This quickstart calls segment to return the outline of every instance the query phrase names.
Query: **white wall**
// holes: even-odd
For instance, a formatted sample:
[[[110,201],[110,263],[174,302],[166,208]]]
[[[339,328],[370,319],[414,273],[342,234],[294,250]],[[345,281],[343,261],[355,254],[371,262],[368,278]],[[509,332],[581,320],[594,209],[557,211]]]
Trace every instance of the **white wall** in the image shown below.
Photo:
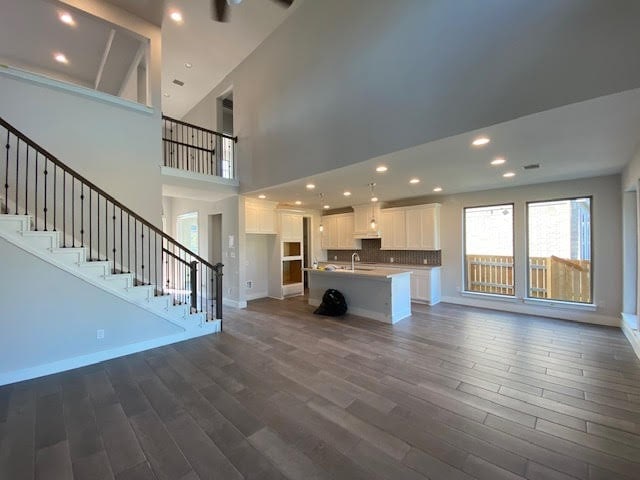
[[[622,198],[619,175],[609,176],[476,192],[456,195],[436,196],[393,203],[398,204],[442,202],[441,215],[442,275],[442,301],[457,303],[605,324],[618,325],[622,304]],[[463,252],[463,208],[470,207],[514,202],[514,208],[516,291],[516,299],[523,299],[526,295],[526,202],[546,200],[593,195],[593,215],[592,222],[594,302],[598,306],[595,312],[572,309],[529,305],[518,301],[513,303],[475,296],[465,296],[460,293],[464,285]]]
[[[244,241],[244,235],[238,235],[240,218],[239,203],[239,197],[235,195],[216,202],[210,202],[174,197],[169,201],[164,202],[166,207],[170,208],[170,212],[166,212],[168,233],[175,236],[176,216],[186,213],[193,212],[198,212],[199,247],[200,255],[207,260],[209,255],[209,215],[222,214],[222,261],[224,265],[223,272],[223,298],[233,305],[239,305],[244,299],[244,290],[240,288],[241,282],[241,258],[245,254]],[[229,236],[233,236],[233,248],[229,244]]]
[[[162,318],[106,292],[20,249],[0,238],[0,256],[2,263],[0,270],[0,301],[3,305],[0,320],[0,383],[22,369],[35,369],[50,364],[127,346],[135,343],[157,339],[170,335],[180,334],[183,330]],[[105,339],[97,340],[96,329],[105,329]]]
[[[271,254],[270,247],[273,243],[270,235],[247,234],[245,244],[246,248],[245,261],[245,277],[244,292],[247,299],[260,298],[268,296],[269,286],[269,264],[268,260]],[[252,282],[252,286],[250,289],[245,282]]]
[[[0,68],[0,116],[73,169],[155,225],[160,225],[161,213],[161,180],[159,166],[162,162],[160,69],[161,41],[159,28],[106,3],[95,0],[68,0],[67,3],[129,30],[150,40],[150,101],[153,109],[130,105],[121,99],[104,94],[52,81],[37,81],[28,76],[17,76],[5,68]]]
[[[183,118],[216,129],[215,99],[232,87],[234,96],[234,133],[240,138],[237,146],[241,192],[252,191],[358,162],[409,147],[590,98],[640,86],[640,66],[634,46],[640,43],[640,32],[634,22],[640,15],[640,1],[624,0],[612,6],[611,2],[541,0],[533,2],[505,0],[349,0],[304,1],[262,44]]]

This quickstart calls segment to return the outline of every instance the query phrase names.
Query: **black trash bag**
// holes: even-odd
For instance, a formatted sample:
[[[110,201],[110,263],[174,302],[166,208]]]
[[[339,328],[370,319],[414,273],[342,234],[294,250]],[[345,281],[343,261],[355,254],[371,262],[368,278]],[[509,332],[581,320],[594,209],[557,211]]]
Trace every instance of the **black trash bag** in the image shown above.
[[[342,293],[334,289],[327,289],[323,296],[322,302],[314,312],[314,314],[329,316],[343,316],[347,311],[347,306],[346,301]]]

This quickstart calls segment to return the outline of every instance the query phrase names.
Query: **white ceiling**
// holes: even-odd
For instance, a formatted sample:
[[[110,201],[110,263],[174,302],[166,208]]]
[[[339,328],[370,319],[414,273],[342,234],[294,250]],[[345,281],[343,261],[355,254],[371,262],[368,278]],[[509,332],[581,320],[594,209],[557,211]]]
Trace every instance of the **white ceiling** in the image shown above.
[[[99,90],[112,94],[117,95],[142,40],[132,33],[85,13],[53,1],[39,0],[0,0],[0,62],[74,83],[93,89],[101,61],[111,30],[116,32],[103,72]],[[57,16],[62,11],[70,12],[76,21],[74,26],[64,25]],[[70,62],[66,65],[56,62],[53,57],[55,52],[63,52]]]
[[[280,25],[283,20],[294,11],[302,0],[296,0],[290,8],[286,9],[273,0],[243,0],[241,4],[229,7],[230,13],[229,21],[225,23],[212,21],[210,9],[210,0],[167,0],[162,30],[162,90],[171,97],[163,97],[163,113],[179,119],[183,116],[217,85]],[[179,10],[183,16],[183,24],[177,24],[167,17],[172,10]],[[175,78],[182,81],[186,84],[182,87],[171,84]],[[184,67],[187,62],[194,66],[190,69]]]
[[[368,182],[376,182],[375,194],[382,202],[429,195],[442,195],[619,173],[632,157],[640,137],[640,89],[637,89],[566,106],[520,118],[483,129],[431,142],[360,163],[247,194],[255,198],[259,194],[266,194],[268,199],[285,204],[302,201],[302,207],[321,208],[319,193],[323,193],[332,209],[367,203],[370,199]],[[481,148],[471,146],[471,141],[482,134],[491,137],[491,144]],[[506,158],[507,163],[499,167],[490,166],[490,161],[499,156]],[[376,173],[375,168],[382,163],[390,168],[385,174]],[[523,165],[540,163],[540,169],[524,171]],[[516,176],[507,180],[501,176],[508,171],[516,172]],[[408,183],[411,177],[419,177],[421,182],[415,186]],[[306,190],[305,185],[311,182],[317,186],[313,191]],[[442,186],[443,192],[439,194],[433,192],[434,186]],[[345,190],[352,191],[350,198],[343,195]]]

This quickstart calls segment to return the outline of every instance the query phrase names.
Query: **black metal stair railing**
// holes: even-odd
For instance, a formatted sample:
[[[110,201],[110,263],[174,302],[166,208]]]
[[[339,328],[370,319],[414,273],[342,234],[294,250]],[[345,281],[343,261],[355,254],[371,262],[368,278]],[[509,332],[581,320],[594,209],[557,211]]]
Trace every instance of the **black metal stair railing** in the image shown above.
[[[164,166],[197,173],[217,176],[228,179],[233,179],[235,175],[234,155],[237,138],[191,124],[163,115],[162,119],[163,125],[163,150]]]
[[[174,305],[182,304],[189,305],[192,313],[203,312],[208,321],[222,318],[222,263],[213,265],[191,251],[66,165],[0,117],[0,141],[4,141],[4,151],[0,158],[0,179],[4,181],[1,193],[4,214],[31,215],[34,230],[59,232],[63,248],[85,247],[87,261],[108,261],[114,273],[132,273],[135,285],[154,285],[154,295],[170,295]]]

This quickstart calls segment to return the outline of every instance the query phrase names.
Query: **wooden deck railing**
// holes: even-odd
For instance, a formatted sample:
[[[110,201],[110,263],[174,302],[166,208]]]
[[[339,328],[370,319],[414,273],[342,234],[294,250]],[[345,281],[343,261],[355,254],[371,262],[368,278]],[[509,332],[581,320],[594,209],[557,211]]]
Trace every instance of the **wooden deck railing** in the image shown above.
[[[550,257],[531,257],[529,264],[529,297],[586,303],[591,303],[591,262],[587,260],[573,260],[552,256]],[[508,295],[514,295],[513,256],[467,255],[466,259],[467,291]]]

